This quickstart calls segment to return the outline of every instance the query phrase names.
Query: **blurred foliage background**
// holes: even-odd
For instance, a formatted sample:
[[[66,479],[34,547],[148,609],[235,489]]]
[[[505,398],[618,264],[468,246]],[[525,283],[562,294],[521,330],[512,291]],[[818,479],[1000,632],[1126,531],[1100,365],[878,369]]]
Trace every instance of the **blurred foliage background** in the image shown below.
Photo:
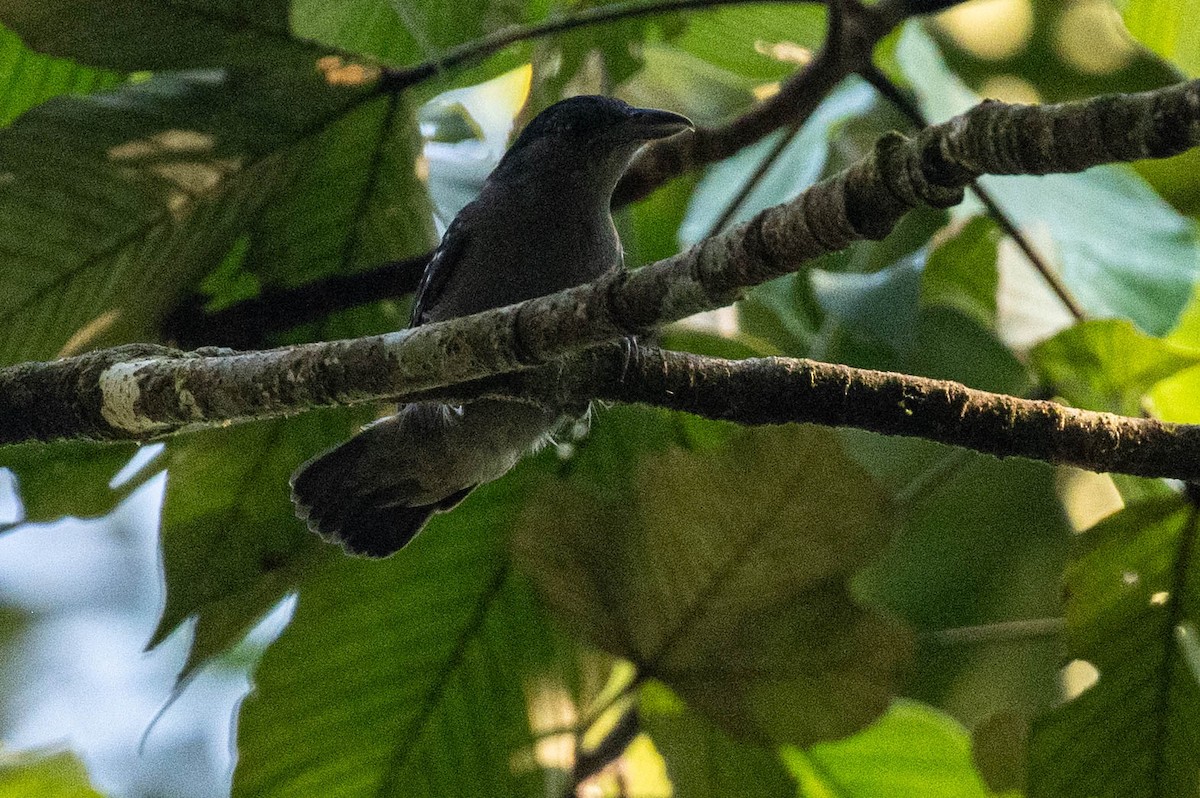
[[[396,558],[366,563],[319,543],[292,515],[286,479],[300,461],[348,436],[375,411],[336,410],[176,437],[154,446],[63,444],[0,449],[0,796],[672,796],[1197,796],[1200,771],[1195,514],[1177,485],[990,458],[919,441],[802,427],[750,430],[642,408],[616,407],[442,517]],[[171,321],[183,306],[209,312],[422,254],[475,192],[523,121],[568,93],[597,92],[685,113],[704,126],[731,120],[772,95],[822,46],[828,15],[821,4],[777,2],[663,10],[522,40],[390,94],[374,91],[381,67],[427,63],[498,30],[588,13],[603,6],[542,0],[132,1],[0,0],[0,364],[52,358],[116,343],[171,340]],[[883,242],[861,244],[759,288],[735,306],[664,330],[666,346],[729,357],[790,355],[959,380],[973,387],[1176,421],[1200,422],[1200,308],[1195,297],[1200,153],[1072,175],[981,180],[1021,241],[975,198],[949,212],[917,211]],[[881,133],[913,130],[912,111],[939,122],[982,99],[1045,103],[1153,88],[1200,75],[1200,8],[1194,0],[972,0],[927,17],[922,2],[877,46],[874,74],[843,79],[801,127],[780,129],[728,159],[682,176],[616,214],[630,267],[652,262],[800,191],[864,156]],[[379,333],[404,326],[408,300],[399,292],[265,333],[259,346]],[[1029,262],[1030,249],[1082,311],[1073,314]]]

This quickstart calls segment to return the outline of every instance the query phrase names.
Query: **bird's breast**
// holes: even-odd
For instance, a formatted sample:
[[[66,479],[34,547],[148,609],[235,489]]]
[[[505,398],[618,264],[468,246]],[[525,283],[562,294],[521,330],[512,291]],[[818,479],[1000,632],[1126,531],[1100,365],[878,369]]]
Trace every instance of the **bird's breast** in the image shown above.
[[[469,314],[526,300],[589,282],[622,264],[620,241],[607,208],[584,212],[562,196],[542,202],[512,202],[474,220],[470,232],[470,240],[452,267],[442,298],[426,317],[431,321]]]

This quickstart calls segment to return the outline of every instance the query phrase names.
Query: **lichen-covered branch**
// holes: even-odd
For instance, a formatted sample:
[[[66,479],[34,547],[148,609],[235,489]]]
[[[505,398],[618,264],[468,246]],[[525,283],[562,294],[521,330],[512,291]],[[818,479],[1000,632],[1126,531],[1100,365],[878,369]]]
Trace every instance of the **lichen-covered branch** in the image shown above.
[[[776,424],[800,422],[849,427],[890,435],[922,438],[1003,457],[1017,456],[1096,471],[1188,480],[1200,480],[1200,425],[1183,425],[1077,409],[1046,401],[1035,401],[972,389],[958,383],[797,359],[770,358],[735,361],[660,350],[643,350],[623,363],[616,356],[576,371],[567,383],[575,393],[623,403],[642,403],[745,424]],[[521,375],[523,379],[536,384],[536,372]]]
[[[962,200],[963,187],[982,174],[1037,174],[1078,171],[1100,163],[1171,156],[1200,143],[1200,80],[1160,90],[1053,106],[1012,106],[990,101],[908,140],[896,133],[883,138],[871,157],[809,189],[794,201],[767,209],[744,224],[706,240],[686,252],[632,272],[615,272],[593,283],[504,308],[381,336],[255,352],[183,353],[145,346],[108,350],[50,363],[31,363],[0,370],[0,442],[71,437],[146,439],[191,426],[281,415],[314,407],[407,395],[551,362],[575,351],[640,333],[692,314],[732,303],[748,288],[802,267],[807,261],[861,239],[883,238],[903,215],[921,203],[943,208]]]

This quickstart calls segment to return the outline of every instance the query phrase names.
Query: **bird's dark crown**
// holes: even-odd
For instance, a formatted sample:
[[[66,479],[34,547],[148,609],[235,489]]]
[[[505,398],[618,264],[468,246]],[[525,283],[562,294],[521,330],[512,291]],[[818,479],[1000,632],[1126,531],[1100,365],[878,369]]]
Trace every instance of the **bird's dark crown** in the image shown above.
[[[634,110],[630,105],[618,99],[594,95],[582,95],[560,101],[542,111],[525,128],[509,150],[516,151],[541,138],[552,136],[568,139],[587,140],[628,119]]]

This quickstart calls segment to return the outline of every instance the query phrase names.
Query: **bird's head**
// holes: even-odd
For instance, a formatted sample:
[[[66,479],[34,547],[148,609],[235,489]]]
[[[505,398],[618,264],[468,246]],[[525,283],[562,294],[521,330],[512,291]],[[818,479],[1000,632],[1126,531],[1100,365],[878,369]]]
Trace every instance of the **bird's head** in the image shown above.
[[[684,116],[668,111],[635,107],[618,99],[593,95],[581,95],[558,102],[542,111],[524,129],[503,159],[499,169],[507,166],[529,171],[531,166],[541,166],[537,170],[567,169],[589,174],[610,192],[638,149],[649,141],[668,137],[693,128],[691,121]]]

